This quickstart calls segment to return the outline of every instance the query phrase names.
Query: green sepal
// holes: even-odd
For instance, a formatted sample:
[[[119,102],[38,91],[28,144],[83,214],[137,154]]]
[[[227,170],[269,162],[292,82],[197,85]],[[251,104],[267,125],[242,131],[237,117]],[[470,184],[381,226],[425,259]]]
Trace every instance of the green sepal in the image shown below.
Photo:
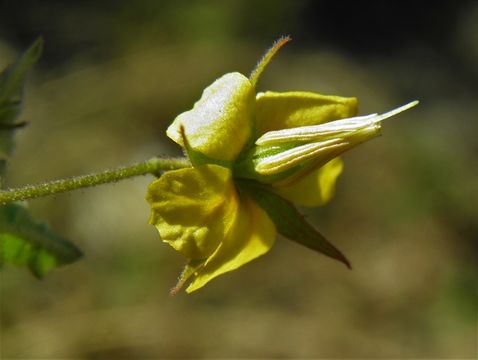
[[[232,166],[232,162],[224,160],[214,159],[211,158],[200,152],[193,149],[189,147],[189,148],[185,147],[185,152],[191,163],[194,167],[210,164],[216,165],[227,168],[231,168]]]
[[[315,228],[311,226],[291,203],[273,192],[265,186],[254,181],[240,180],[236,180],[237,187],[253,198],[263,209],[274,223],[278,232],[285,237],[291,240],[343,263],[349,268],[351,268],[349,260],[333,245],[328,241]]]
[[[81,251],[74,245],[52,231],[47,225],[35,221],[25,207],[18,203],[13,203],[0,206],[0,268],[7,264],[11,264],[22,267],[28,267],[35,277],[41,278],[54,268],[71,263],[79,259],[82,255]]]
[[[23,86],[26,74],[31,67],[38,59],[42,53],[43,45],[43,40],[39,38],[21,55],[15,63],[5,69],[0,75],[0,154],[7,155],[11,154],[13,147],[13,134],[15,129],[23,124],[15,124],[16,119],[20,113],[23,93]]]
[[[303,165],[296,166],[277,174],[267,175],[259,174],[255,169],[256,164],[262,158],[277,154],[290,149],[294,147],[297,144],[282,144],[278,146],[265,146],[259,147],[254,145],[241,154],[234,165],[234,178],[252,179],[265,184],[269,184],[277,182],[289,177],[301,169]]]
[[[178,278],[177,284],[170,290],[170,294],[172,295],[176,295],[181,289],[191,276],[204,265],[207,260],[208,259],[198,259],[194,260],[191,260],[188,262]]]
[[[180,126],[180,131],[184,146],[184,150],[185,154],[188,158],[193,166],[194,167],[210,164],[216,165],[227,168],[232,168],[232,162],[224,160],[213,159],[206,155],[200,152],[195,150],[191,147],[187,138],[185,134],[184,127]]]

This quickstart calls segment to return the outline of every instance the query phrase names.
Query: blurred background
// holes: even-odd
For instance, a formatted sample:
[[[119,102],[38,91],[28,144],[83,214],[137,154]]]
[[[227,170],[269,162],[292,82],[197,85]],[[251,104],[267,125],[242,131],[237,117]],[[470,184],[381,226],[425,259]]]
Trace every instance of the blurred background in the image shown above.
[[[0,68],[4,67],[40,35],[45,39],[45,53],[28,80],[23,118],[30,126],[18,133],[16,151],[9,166],[9,186],[87,173],[158,156],[180,155],[179,148],[164,136],[164,130],[177,114],[190,108],[206,86],[227,71],[249,73],[266,48],[279,36],[289,34],[294,39],[275,57],[258,84],[259,90],[305,90],[360,98],[360,114],[383,112],[416,98],[421,105],[385,123],[382,136],[345,155],[346,168],[338,183],[335,199],[323,209],[302,209],[313,223],[352,260],[353,270],[281,238],[270,253],[235,272],[220,277],[195,294],[168,295],[185,261],[159,239],[155,229],[147,223],[149,210],[143,196],[151,177],[138,178],[107,186],[31,201],[30,210],[84,250],[84,260],[53,272],[40,282],[25,270],[10,267],[1,273],[1,301],[0,358],[63,358],[112,359],[133,358],[421,358],[477,358],[478,156],[478,3],[474,1],[438,1],[426,7],[410,1],[218,1],[33,1],[0,1]]]

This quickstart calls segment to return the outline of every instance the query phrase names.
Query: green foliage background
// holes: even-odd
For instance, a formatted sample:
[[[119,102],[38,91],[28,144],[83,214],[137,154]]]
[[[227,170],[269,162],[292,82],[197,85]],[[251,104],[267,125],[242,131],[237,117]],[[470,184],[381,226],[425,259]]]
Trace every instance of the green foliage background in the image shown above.
[[[0,69],[13,61],[39,34],[45,37],[45,52],[27,84],[22,117],[29,125],[17,133],[16,150],[9,164],[6,186],[75,175],[145,159],[155,155],[178,155],[180,150],[165,137],[164,130],[177,114],[191,107],[205,86],[224,73],[235,70],[248,74],[266,47],[279,35],[290,34],[294,39],[273,61],[259,83],[259,90],[305,90],[359,97],[361,114],[384,111],[413,99],[421,100],[419,107],[384,124],[383,136],[344,156],[346,165],[333,201],[323,209],[306,210],[309,219],[352,260],[353,270],[281,238],[267,255],[237,271],[216,280],[195,295],[168,296],[183,263],[178,254],[160,242],[155,229],[147,224],[149,209],[143,197],[150,178],[140,178],[113,185],[31,201],[29,210],[35,218],[47,220],[57,232],[72,240],[86,253],[83,260],[52,272],[40,282],[26,271],[7,266],[0,274],[0,358],[262,358],[471,358],[476,357],[478,232],[477,99],[478,7],[472,1],[423,9],[375,2],[356,8],[309,1],[142,1],[134,2],[45,2],[23,1],[2,5],[0,32]]]
[[[19,266],[28,267],[37,278],[41,278],[49,271],[61,265],[73,262],[81,256],[81,252],[72,244],[60,237],[46,225],[35,221],[29,213],[25,203],[9,203],[0,205],[0,269],[7,264],[13,264]],[[41,54],[43,46],[43,40],[39,38],[12,64],[5,68],[0,74],[0,189],[6,175],[6,164],[14,149],[14,140],[16,132],[25,126],[27,122],[17,121],[23,106],[23,93],[26,76],[30,69],[38,60]]]

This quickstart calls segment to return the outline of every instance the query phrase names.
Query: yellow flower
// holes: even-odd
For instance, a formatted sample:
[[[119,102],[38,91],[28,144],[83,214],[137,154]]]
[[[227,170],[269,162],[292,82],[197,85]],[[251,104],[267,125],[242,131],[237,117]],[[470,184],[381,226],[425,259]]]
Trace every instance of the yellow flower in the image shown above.
[[[192,109],[179,115],[167,130],[167,135],[186,150],[194,167],[167,172],[149,186],[147,199],[152,208],[150,222],[157,227],[162,239],[187,258],[188,263],[174,291],[178,290],[189,277],[194,277],[186,291],[191,292],[200,288],[217,276],[235,269],[269,251],[275,240],[277,232],[349,265],[345,257],[302,219],[290,203],[311,206],[323,205],[332,197],[336,180],[342,169],[342,162],[337,156],[342,152],[376,135],[384,116],[355,117],[357,109],[357,99],[334,96],[326,96],[308,92],[263,93],[255,94],[255,85],[264,68],[275,53],[290,38],[282,38],[268,51],[249,78],[239,73],[228,73],[206,88]]]
[[[203,165],[197,167],[168,172],[149,186],[148,197],[152,207],[151,223],[156,225],[162,238],[191,261],[190,267],[194,268],[195,278],[186,291],[191,292],[201,287],[216,276],[235,269],[268,251],[275,241],[275,227],[264,211],[247,196],[239,195],[233,183],[232,173],[229,169],[216,165]]]

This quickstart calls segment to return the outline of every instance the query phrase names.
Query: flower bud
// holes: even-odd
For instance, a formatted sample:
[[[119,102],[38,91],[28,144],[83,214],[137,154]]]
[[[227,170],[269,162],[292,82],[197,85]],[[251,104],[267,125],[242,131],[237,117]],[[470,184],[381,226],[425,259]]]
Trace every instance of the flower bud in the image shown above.
[[[324,165],[337,156],[361,143],[379,135],[382,121],[414,106],[419,102],[414,101],[384,114],[374,114],[343,119],[316,125],[292,128],[267,132],[256,140],[255,145],[237,168],[236,175],[240,177],[252,178],[265,183],[275,183],[279,181],[294,179]]]

